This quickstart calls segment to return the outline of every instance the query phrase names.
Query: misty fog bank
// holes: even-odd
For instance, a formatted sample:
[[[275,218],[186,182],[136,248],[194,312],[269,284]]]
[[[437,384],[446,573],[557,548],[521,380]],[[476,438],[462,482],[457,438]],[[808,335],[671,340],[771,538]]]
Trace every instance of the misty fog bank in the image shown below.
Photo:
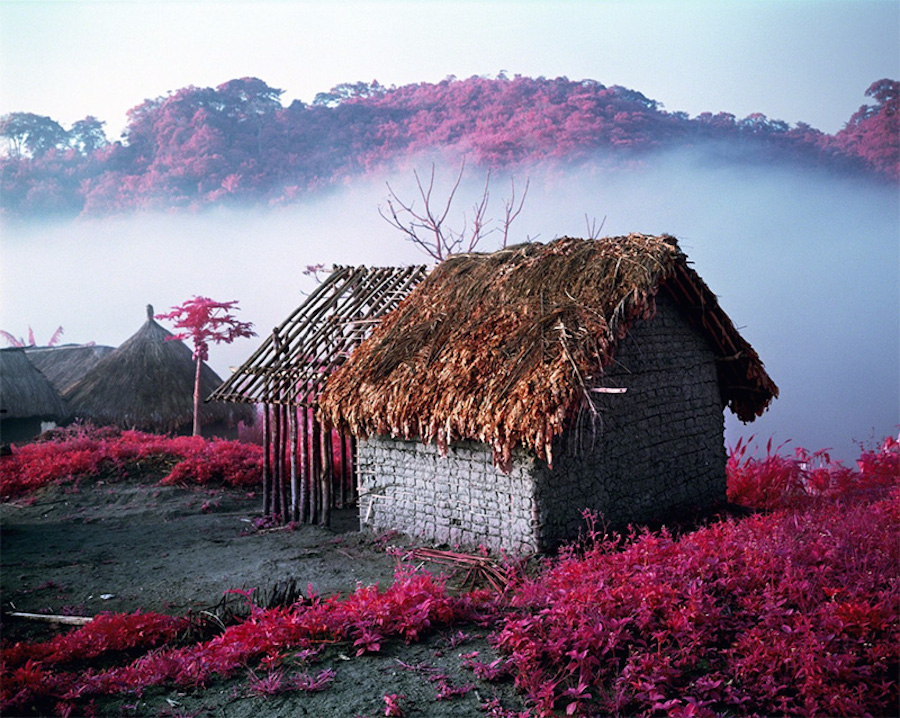
[[[745,427],[727,414],[727,443],[752,434],[814,449],[833,447],[838,458],[850,461],[859,454],[853,443],[895,433],[900,419],[900,229],[900,203],[895,186],[807,171],[709,164],[685,153],[670,153],[641,168],[607,174],[593,170],[516,173],[517,191],[529,177],[531,184],[523,212],[512,227],[511,241],[587,235],[585,215],[599,223],[606,216],[603,236],[636,232],[673,234],[743,335],[756,349],[782,393],[764,417]],[[309,264],[365,264],[369,266],[431,262],[377,215],[388,194],[384,179],[355,181],[314,201],[274,210],[215,210],[203,214],[137,215],[59,223],[0,223],[0,328],[23,337],[31,326],[41,344],[62,324],[65,341],[118,345],[141,327],[148,302],[160,313],[194,295],[240,301],[239,317],[264,335],[281,322],[316,284],[302,272]],[[251,355],[259,338],[211,347],[211,365],[223,376]],[[457,219],[480,196],[484,179],[472,170],[459,195]],[[492,217],[499,218],[510,179],[497,175],[491,180]],[[387,178],[400,196],[412,199],[415,190],[411,172]],[[452,169],[438,179],[435,196],[454,179]],[[481,249],[496,248],[489,240]]]

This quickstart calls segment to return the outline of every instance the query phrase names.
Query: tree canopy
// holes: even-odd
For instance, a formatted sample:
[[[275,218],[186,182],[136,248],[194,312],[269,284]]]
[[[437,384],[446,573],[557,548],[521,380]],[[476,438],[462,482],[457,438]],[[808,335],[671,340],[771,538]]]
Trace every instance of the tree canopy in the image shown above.
[[[455,165],[462,157],[473,167],[513,169],[530,162],[580,163],[593,161],[601,153],[609,167],[634,164],[654,151],[714,142],[733,144],[737,161],[802,163],[897,181],[900,177],[900,147],[898,143],[898,81],[881,79],[866,92],[875,104],[863,105],[836,135],[825,134],[801,122],[794,126],[756,112],[742,119],[727,113],[703,113],[693,118],[681,112],[670,113],[658,102],[634,90],[587,80],[499,75],[385,87],[376,81],[339,84],[310,103],[281,104],[282,91],[253,76],[231,80],[213,88],[186,87],[139,104],[128,112],[128,124],[120,140],[108,143],[100,119],[88,116],[66,130],[51,118],[17,111],[0,118],[0,134],[7,140],[7,152],[0,157],[0,211],[18,216],[45,213],[104,214],[146,209],[200,208],[221,203],[287,203],[353,176],[376,171],[417,153],[438,151]]]

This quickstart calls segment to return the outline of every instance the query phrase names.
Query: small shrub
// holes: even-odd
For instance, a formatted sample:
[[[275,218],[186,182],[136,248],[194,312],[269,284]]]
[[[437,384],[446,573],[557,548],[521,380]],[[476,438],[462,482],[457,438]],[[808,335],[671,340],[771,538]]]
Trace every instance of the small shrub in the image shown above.
[[[23,497],[49,484],[68,482],[112,472],[122,476],[148,462],[170,461],[173,465],[161,484],[217,484],[234,487],[254,487],[261,484],[263,449],[256,445],[232,441],[183,436],[171,437],[132,431],[121,431],[107,427],[99,429],[78,425],[72,428],[56,431],[51,439],[14,447],[13,454],[0,460],[0,499],[7,500]]]

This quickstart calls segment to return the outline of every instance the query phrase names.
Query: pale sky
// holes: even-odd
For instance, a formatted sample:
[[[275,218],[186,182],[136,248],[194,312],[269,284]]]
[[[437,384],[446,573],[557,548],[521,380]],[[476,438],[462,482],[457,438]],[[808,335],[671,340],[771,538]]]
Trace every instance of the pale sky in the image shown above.
[[[255,76],[284,91],[284,105],[296,99],[307,102],[338,83],[376,80],[386,85],[500,73],[593,80],[638,90],[674,112],[730,112],[741,118],[756,111],[793,124],[801,120],[829,133],[837,131],[865,100],[864,91],[875,79],[900,76],[900,4],[894,0],[712,0],[530,0],[496,0],[428,2],[421,0],[296,2],[292,1],[4,0],[0,5],[0,114],[21,110],[49,116],[66,126],[90,114],[106,122],[109,138],[117,139],[126,122],[125,112],[145,100],[188,86],[215,86],[236,77]]]

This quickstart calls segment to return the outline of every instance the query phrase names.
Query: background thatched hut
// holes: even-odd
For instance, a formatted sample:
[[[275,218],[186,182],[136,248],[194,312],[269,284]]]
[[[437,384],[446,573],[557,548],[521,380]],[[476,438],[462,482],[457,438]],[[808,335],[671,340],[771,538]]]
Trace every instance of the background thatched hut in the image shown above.
[[[16,347],[0,349],[0,443],[12,443],[26,441],[35,437],[43,431],[66,421],[70,414],[69,409],[49,380],[29,362],[24,349]]]
[[[104,356],[113,351],[113,347],[91,344],[67,344],[63,345],[40,347],[27,347],[25,352],[28,359],[52,384],[61,393],[69,386],[80,378]]]
[[[678,512],[709,507],[725,500],[724,406],[746,422],[761,414],[778,392],[758,357],[719,306],[716,298],[688,263],[673,237],[628,236],[598,240],[560,239],[546,245],[528,244],[489,254],[459,255],[440,264],[329,380],[319,403],[325,422],[360,437],[358,456],[361,520],[377,529],[396,529],[442,542],[485,545],[520,552],[545,549],[578,533],[584,508],[598,511],[612,524],[651,520]]]
[[[100,425],[108,425],[159,433],[190,433],[192,426],[195,365],[190,348],[181,341],[165,339],[172,334],[154,320],[152,306],[147,306],[147,320],[137,332],[116,349],[100,359],[84,376],[66,389],[64,395],[76,417]],[[239,420],[252,423],[255,413],[252,406],[212,402],[201,404],[202,433],[206,436],[235,436]],[[201,372],[201,390],[203,398],[210,395],[222,382],[216,373],[204,362]]]

